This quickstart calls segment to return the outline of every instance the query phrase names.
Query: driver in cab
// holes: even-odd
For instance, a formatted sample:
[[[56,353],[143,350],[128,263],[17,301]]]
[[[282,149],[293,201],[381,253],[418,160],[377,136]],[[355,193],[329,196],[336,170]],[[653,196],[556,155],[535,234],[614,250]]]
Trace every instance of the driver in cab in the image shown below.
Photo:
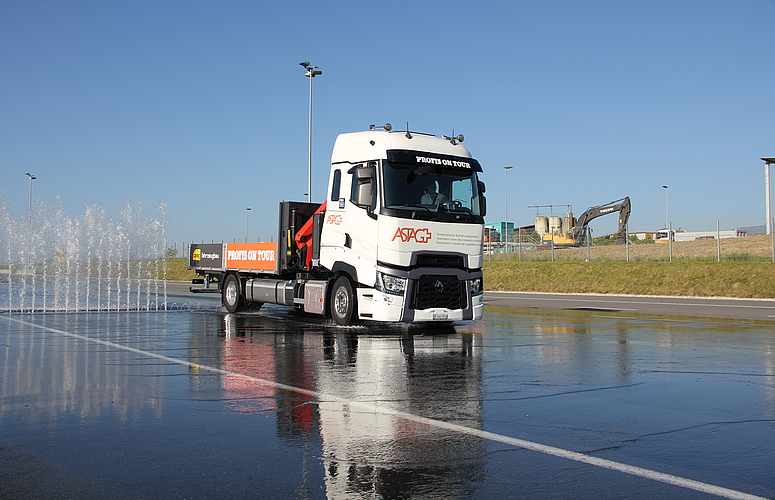
[[[430,181],[426,187],[426,192],[422,196],[420,202],[423,205],[438,205],[449,201],[447,197],[443,194],[437,192],[436,181]]]

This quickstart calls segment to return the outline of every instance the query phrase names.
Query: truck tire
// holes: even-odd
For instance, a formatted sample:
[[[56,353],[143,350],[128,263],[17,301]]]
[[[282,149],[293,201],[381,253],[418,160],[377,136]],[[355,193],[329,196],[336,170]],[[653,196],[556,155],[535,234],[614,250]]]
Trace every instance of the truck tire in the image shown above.
[[[330,301],[330,313],[335,323],[342,326],[354,324],[356,316],[356,298],[353,286],[349,279],[345,276],[340,276],[334,283],[331,294]]]
[[[225,279],[222,290],[222,304],[230,314],[240,311],[244,305],[244,299],[242,296],[240,279],[236,274],[229,274]]]

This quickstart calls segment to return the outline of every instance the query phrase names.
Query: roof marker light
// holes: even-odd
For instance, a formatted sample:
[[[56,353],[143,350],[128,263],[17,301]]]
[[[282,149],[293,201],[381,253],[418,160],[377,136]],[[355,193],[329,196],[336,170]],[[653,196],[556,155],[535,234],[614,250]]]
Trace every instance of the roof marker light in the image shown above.
[[[392,131],[392,125],[389,123],[387,123],[383,126],[370,125],[369,130],[372,131],[379,129],[382,129],[388,132]]]

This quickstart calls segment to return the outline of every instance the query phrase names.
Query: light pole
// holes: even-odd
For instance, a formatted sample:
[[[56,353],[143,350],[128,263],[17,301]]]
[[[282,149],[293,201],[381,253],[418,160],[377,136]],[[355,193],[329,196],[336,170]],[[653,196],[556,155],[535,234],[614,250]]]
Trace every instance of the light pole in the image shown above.
[[[672,228],[669,221],[669,215],[668,192],[668,186],[664,185],[662,186],[665,190],[666,202],[666,228],[668,232],[669,250],[669,262],[672,262],[673,258],[673,235]]]
[[[29,186],[29,190],[28,207],[29,223],[31,227],[31,211],[32,205],[31,207],[32,193],[32,181],[36,179],[36,176],[31,174],[32,173],[27,172],[26,174],[29,178],[30,183]]]
[[[766,200],[766,214],[767,218],[766,227],[766,234],[772,234],[773,230],[772,225],[771,200],[770,175],[770,165],[775,162],[775,158],[771,158],[763,157],[761,160],[765,162],[765,178]]]
[[[511,166],[504,166],[504,199],[505,221],[505,232],[506,250],[507,253],[509,249],[508,242],[509,244],[508,227],[508,198],[507,177],[506,172],[514,167]]]
[[[308,135],[308,175],[307,198],[307,202],[311,202],[312,152],[312,82],[314,77],[317,76],[322,75],[322,71],[316,66],[310,66],[310,61],[306,61],[299,63],[306,71],[305,76],[310,78],[309,103]]]
[[[759,158],[765,162],[765,174],[766,196],[766,207],[767,223],[766,221],[767,234],[771,234],[771,248],[773,262],[775,262],[775,232],[773,232],[772,222],[771,203],[770,173],[770,165],[775,162],[775,158],[770,157]]]
[[[246,236],[245,241],[247,244],[249,237],[249,221],[248,217],[249,215],[249,211],[251,211],[251,208],[246,208]]]

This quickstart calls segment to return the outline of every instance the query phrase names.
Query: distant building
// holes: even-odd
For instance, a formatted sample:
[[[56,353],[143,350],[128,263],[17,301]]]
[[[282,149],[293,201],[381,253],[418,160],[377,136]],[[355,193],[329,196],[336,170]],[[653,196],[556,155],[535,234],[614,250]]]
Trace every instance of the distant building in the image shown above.
[[[487,229],[489,228],[489,232],[491,235],[493,231],[499,235],[499,239],[494,241],[499,241],[503,242],[510,241],[514,241],[514,222],[493,222],[491,223],[485,223],[485,234],[488,233]]]
[[[749,233],[743,229],[731,229],[733,230],[711,231],[700,231],[690,232],[678,230],[672,230],[673,237],[673,241],[679,242],[684,241],[694,241],[700,239],[714,239],[717,237],[721,239],[727,238],[744,237]],[[667,242],[670,240],[669,235],[671,231],[666,229],[663,229],[656,232],[656,242]]]

